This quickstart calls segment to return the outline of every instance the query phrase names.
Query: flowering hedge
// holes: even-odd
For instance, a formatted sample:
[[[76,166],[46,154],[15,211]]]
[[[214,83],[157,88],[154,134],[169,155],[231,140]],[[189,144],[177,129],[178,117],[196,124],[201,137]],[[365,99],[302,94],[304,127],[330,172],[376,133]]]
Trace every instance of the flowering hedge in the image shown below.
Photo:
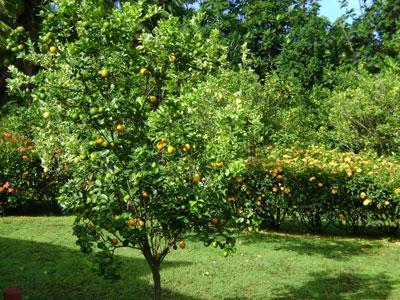
[[[318,146],[314,146],[305,149],[287,148],[270,148],[260,157],[248,160],[246,175],[239,179],[241,186],[227,189],[230,199],[235,199],[239,211],[245,215],[242,221],[258,226],[277,227],[289,215],[303,224],[312,232],[317,233],[321,232],[331,224],[343,224],[351,231],[356,231],[365,226],[378,226],[384,231],[392,233],[397,232],[400,226],[400,165],[397,159],[389,157],[383,158],[371,153],[361,153],[357,154],[350,152],[343,153],[337,150],[331,150]]]
[[[0,138],[0,170],[0,199],[1,211],[6,207],[14,207],[23,205],[33,200],[45,200],[48,188],[51,181],[50,175],[43,172],[41,165],[41,161],[39,157],[35,152],[34,146],[30,140],[23,136],[8,132],[2,132]]]

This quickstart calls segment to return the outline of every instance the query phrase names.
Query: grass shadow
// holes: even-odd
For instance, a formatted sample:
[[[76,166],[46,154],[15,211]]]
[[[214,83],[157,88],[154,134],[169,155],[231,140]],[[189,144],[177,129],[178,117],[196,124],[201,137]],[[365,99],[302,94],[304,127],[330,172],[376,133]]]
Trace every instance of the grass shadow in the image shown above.
[[[120,256],[123,262],[123,266],[121,270],[122,279],[112,282],[97,275],[90,270],[88,263],[87,256],[77,250],[45,243],[7,238],[0,238],[0,291],[8,287],[18,287],[22,289],[24,299],[153,299],[153,289],[150,270],[145,260],[138,257],[130,257]],[[200,299],[187,296],[167,289],[163,289],[163,299],[174,299],[193,300]],[[173,262],[165,261],[162,266],[161,275],[163,269],[174,268],[184,265],[190,264],[190,262]]]
[[[377,251],[382,245],[368,241],[363,242],[350,239],[346,240],[340,239],[321,238],[317,236],[312,236],[294,235],[274,233],[268,233],[264,234],[244,234],[239,237],[243,244],[255,244],[260,243],[277,244],[271,247],[277,251],[282,250],[290,252],[294,252],[301,255],[315,256],[315,255],[344,262],[354,256],[363,255]]]
[[[398,282],[396,282],[384,273],[377,274],[373,276],[361,274],[345,273],[333,274],[326,272],[311,273],[312,279],[299,287],[286,287],[285,291],[279,290],[272,299],[346,299],[388,299],[393,288],[393,285],[398,284]]]

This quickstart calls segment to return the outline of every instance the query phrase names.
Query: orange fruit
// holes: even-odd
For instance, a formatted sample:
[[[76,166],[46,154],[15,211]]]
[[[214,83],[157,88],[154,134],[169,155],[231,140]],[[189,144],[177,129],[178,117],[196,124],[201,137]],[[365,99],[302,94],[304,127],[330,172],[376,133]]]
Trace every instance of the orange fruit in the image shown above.
[[[100,145],[104,143],[104,138],[102,137],[98,137],[97,136],[96,143]]]
[[[179,246],[182,250],[183,249],[186,247],[186,244],[183,240],[179,242]]]
[[[194,175],[192,180],[193,184],[198,184],[201,180],[201,176],[199,175]]]
[[[145,191],[142,192],[142,197],[145,198],[149,197],[148,196],[148,193]]]
[[[219,221],[218,220],[218,219],[214,217],[214,218],[211,219],[211,224],[213,225],[217,225]]]
[[[134,226],[135,225],[135,221],[132,217],[128,222],[129,227],[130,226]]]
[[[160,141],[158,142],[157,142],[156,147],[160,152],[165,146],[165,145],[164,141]]]
[[[124,131],[124,125],[120,124],[119,123],[116,127],[116,131],[121,133],[122,132]]]

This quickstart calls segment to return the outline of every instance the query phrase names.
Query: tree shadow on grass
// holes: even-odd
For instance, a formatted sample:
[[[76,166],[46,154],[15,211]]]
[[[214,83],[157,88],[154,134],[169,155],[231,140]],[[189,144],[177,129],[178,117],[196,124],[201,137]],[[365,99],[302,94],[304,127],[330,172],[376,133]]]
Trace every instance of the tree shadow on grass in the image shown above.
[[[153,289],[150,270],[145,260],[140,258],[120,257],[123,262],[121,273],[122,279],[112,282],[97,275],[90,270],[87,257],[80,251],[44,243],[6,238],[0,238],[0,292],[6,287],[18,287],[22,289],[24,299],[144,299],[153,299]],[[193,300],[200,299],[183,295],[167,289],[163,289],[163,299],[174,299]],[[190,264],[190,262],[173,262],[165,261],[162,266],[161,273],[162,279],[162,270],[168,268],[177,268],[184,265]]]
[[[266,243],[276,244],[276,246],[272,248],[277,251],[282,250],[296,253],[302,255],[310,255],[308,256],[318,255],[323,257],[340,261],[345,261],[354,256],[376,252],[381,246],[380,244],[368,242],[361,242],[354,240],[343,240],[324,238],[320,238],[313,236],[307,237],[303,236],[285,235],[271,233],[266,235],[261,233],[260,235],[254,234],[251,235],[247,234],[240,237],[243,244]]]
[[[311,273],[313,278],[309,281],[299,287],[289,287],[281,289],[275,293],[275,297],[271,299],[346,299],[350,299],[354,300],[359,299],[386,299],[389,297],[394,285],[399,283],[391,279],[384,273],[377,274],[373,276],[369,275],[361,274],[345,273],[333,274],[326,272]]]

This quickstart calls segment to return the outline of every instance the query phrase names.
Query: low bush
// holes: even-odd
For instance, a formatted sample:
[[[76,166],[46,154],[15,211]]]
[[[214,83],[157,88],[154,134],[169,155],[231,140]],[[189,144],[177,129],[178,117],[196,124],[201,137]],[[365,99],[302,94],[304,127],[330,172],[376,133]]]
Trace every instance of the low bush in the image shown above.
[[[228,189],[231,199],[239,199],[238,206],[243,210],[244,220],[257,226],[263,224],[269,227],[278,227],[285,216],[289,215],[304,225],[310,231],[314,233],[322,233],[327,226],[333,224],[344,224],[349,231],[354,232],[365,226],[377,226],[386,232],[393,233],[398,231],[400,224],[399,206],[400,196],[400,171],[399,162],[394,158],[383,158],[371,153],[361,153],[357,154],[350,152],[343,153],[338,150],[330,150],[316,145],[305,149],[287,148],[271,148],[259,158],[253,159],[248,161],[246,172],[240,180],[245,183],[234,194],[231,186]]]
[[[24,136],[7,131],[1,132],[0,143],[0,181],[0,209],[3,213],[7,208],[7,212],[14,213],[34,214],[58,211],[58,206],[56,200],[60,186],[63,184],[65,172],[62,173],[56,168],[59,163],[55,157],[50,167],[45,170],[42,167],[42,162],[40,156],[31,140]]]

